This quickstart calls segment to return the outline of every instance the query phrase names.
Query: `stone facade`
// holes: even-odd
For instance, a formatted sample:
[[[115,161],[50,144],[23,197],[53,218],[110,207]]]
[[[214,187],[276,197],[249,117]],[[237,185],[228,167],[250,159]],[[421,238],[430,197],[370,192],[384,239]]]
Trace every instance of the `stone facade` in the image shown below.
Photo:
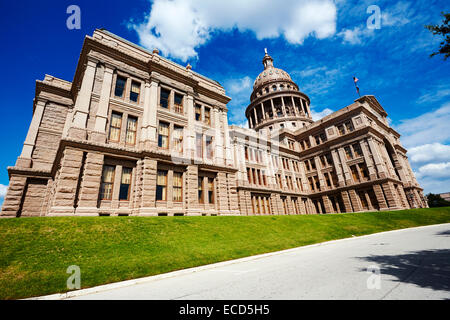
[[[182,67],[160,56],[157,50],[150,52],[104,30],[96,30],[92,36],[86,36],[73,82],[69,82],[46,75],[43,81],[37,81],[32,120],[21,154],[14,167],[8,167],[10,184],[1,213],[3,217],[89,215],[138,215],[142,216],[173,215],[224,215],[317,214],[400,209],[428,206],[410,167],[406,153],[399,140],[400,135],[388,125],[386,112],[373,96],[364,96],[348,106],[318,121],[312,121],[309,99],[285,71],[274,67],[272,58],[266,53],[263,61],[264,69],[255,82],[250,104],[246,111],[250,130],[228,125],[227,104],[230,100],[220,84],[192,71],[190,66]]]

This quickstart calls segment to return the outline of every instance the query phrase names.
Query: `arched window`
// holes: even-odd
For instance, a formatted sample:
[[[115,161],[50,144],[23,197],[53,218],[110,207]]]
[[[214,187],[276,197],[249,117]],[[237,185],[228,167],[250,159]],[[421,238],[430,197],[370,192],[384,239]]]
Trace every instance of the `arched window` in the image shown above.
[[[275,85],[273,86],[272,87],[273,91],[277,91],[277,86]]]

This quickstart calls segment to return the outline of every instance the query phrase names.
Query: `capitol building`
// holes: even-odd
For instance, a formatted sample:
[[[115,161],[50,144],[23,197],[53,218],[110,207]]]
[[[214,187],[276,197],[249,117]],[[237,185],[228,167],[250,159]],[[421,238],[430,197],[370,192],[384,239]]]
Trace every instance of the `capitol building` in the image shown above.
[[[386,112],[374,96],[363,96],[347,106],[317,121],[312,120],[309,98],[285,71],[276,67],[274,60],[267,52],[263,58],[263,70],[256,78],[246,113],[249,129],[228,125],[227,106],[231,99],[219,83],[193,71],[190,65],[182,66],[160,56],[158,50],[148,51],[103,29],[98,29],[90,36],[86,36],[73,80],[69,82],[49,75],[37,81],[32,120],[21,153],[14,166],[8,167],[10,183],[0,215],[4,217],[59,216],[155,216],[298,215],[391,210],[427,207],[427,202],[410,166],[405,148],[401,145],[399,133],[389,126]]]

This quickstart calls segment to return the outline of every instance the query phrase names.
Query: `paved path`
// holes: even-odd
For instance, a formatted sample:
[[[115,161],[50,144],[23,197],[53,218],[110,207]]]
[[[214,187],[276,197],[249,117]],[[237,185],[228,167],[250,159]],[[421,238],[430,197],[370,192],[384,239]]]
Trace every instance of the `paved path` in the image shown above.
[[[258,300],[263,299],[445,299],[450,299],[450,224],[402,230],[349,239],[296,249],[254,259],[183,274],[163,279],[152,279],[143,283],[133,285],[76,297],[75,299],[211,299],[239,300],[244,299]],[[377,267],[381,276],[377,278]],[[369,274],[368,268],[374,272]]]

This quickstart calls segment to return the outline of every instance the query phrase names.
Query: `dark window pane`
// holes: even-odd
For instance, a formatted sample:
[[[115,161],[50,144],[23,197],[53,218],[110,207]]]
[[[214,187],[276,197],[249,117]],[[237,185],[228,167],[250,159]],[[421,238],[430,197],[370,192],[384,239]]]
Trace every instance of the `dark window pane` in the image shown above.
[[[120,187],[119,200],[128,200],[128,197],[129,185],[125,184],[122,184]]]
[[[170,93],[169,90],[163,89],[161,89],[160,103],[161,107],[166,108],[167,110],[168,106],[168,101]]]
[[[134,102],[137,102],[138,100],[139,94],[137,93],[131,92],[130,95],[130,100]]]
[[[115,96],[118,97],[123,97],[124,89],[125,89],[126,79],[122,77],[117,77],[115,91]]]
[[[161,186],[157,186],[156,191],[156,200],[158,201],[162,201],[163,199],[163,187]]]

